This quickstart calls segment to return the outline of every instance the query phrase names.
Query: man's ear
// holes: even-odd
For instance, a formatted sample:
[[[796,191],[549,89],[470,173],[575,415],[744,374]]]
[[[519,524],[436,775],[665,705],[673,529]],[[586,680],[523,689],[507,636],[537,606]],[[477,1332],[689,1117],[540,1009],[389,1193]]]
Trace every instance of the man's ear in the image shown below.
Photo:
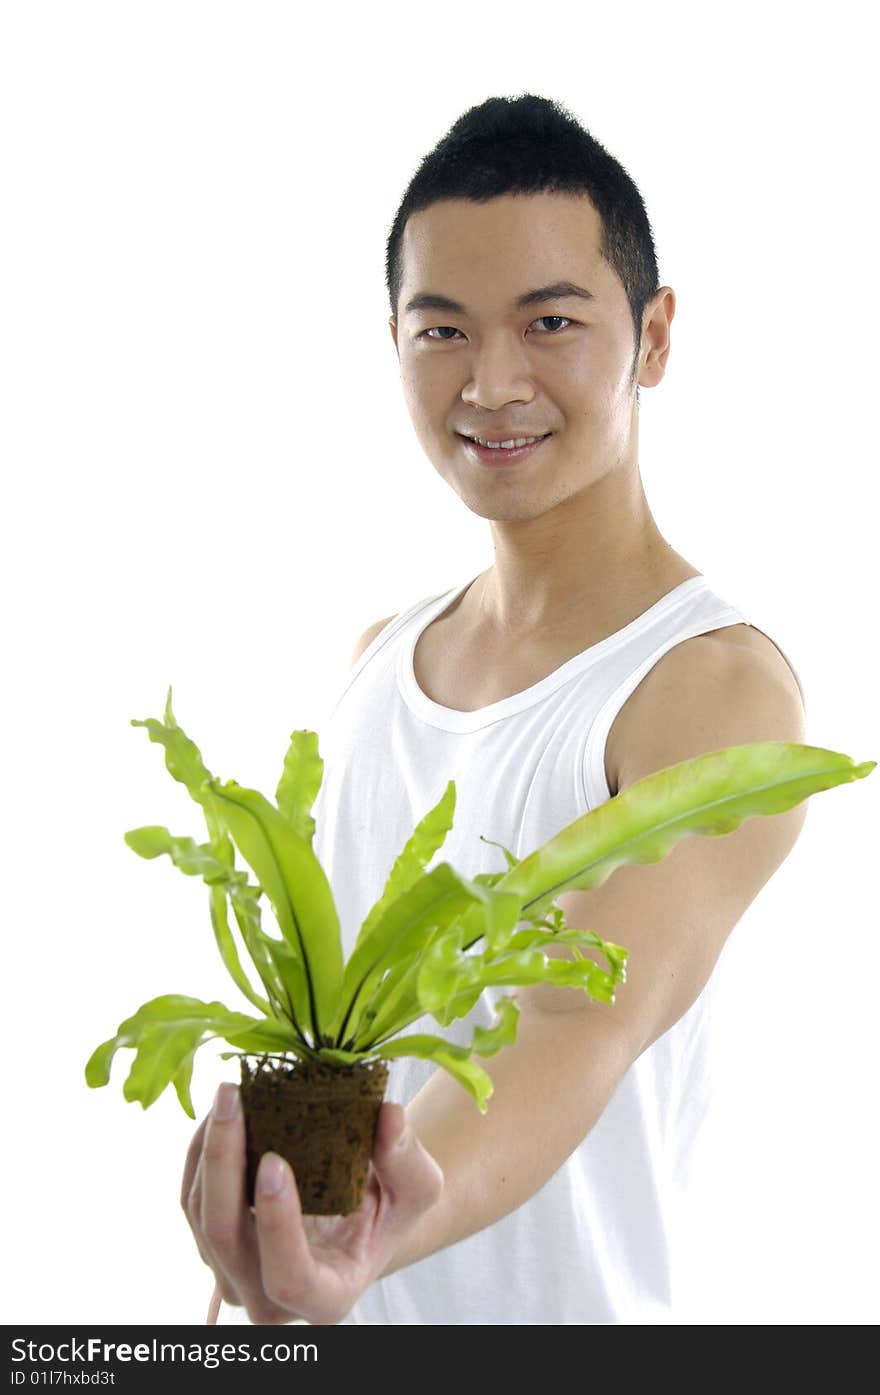
[[[659,383],[664,376],[670,349],[670,325],[675,313],[676,305],[675,293],[671,287],[663,286],[655,294],[645,311],[642,338],[641,352],[647,351],[638,375],[638,381],[641,386],[652,387]]]
[[[394,316],[389,317],[389,325],[394,343],[399,357],[399,350],[397,342],[397,325]]]

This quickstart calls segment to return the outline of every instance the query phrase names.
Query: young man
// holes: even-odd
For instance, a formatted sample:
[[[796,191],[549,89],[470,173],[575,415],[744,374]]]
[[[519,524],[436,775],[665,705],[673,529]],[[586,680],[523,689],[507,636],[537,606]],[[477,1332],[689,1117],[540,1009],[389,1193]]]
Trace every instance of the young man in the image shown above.
[[[471,874],[501,869],[501,854],[480,833],[523,856],[575,818],[653,771],[718,748],[757,740],[804,741],[804,711],[796,675],[775,643],[724,601],[660,533],[644,495],[638,462],[638,387],[655,387],[665,375],[676,296],[658,281],[648,217],[627,173],[558,104],[529,96],[491,100],[465,114],[416,173],[388,241],[391,323],[407,405],[427,458],[469,509],[490,521],[495,560],[482,574],[369,627],[355,648],[353,672],[322,741],[326,770],[316,809],[315,848],[336,892],[347,952],[409,832],[455,778],[457,812],[440,856]],[[253,1213],[243,1195],[244,1135],[236,1087],[224,1085],[188,1152],[181,1199],[220,1296],[256,1323],[643,1323],[669,1320],[672,1312],[673,1211],[705,1103],[708,982],[728,934],[795,843],[806,813],[801,804],[786,814],[748,820],[733,835],[686,838],[658,865],[619,868],[598,890],[559,895],[567,920],[629,948],[628,978],[612,1007],[548,984],[520,990],[517,1044],[482,1062],[495,1083],[486,1115],[445,1071],[411,1058],[395,1061],[379,1122],[367,1199],[353,1217],[303,1217],[288,1164],[264,1157]],[[445,1032],[469,1044],[475,1023],[492,1024],[494,999],[487,989],[470,1015]],[[490,442],[542,438],[524,449],[479,449],[472,438]],[[438,1029],[428,1016],[411,1031]]]

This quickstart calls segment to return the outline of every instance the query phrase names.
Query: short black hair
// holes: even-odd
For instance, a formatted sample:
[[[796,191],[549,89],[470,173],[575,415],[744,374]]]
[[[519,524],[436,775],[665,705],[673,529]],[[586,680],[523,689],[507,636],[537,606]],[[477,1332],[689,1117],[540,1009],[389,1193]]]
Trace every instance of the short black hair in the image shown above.
[[[554,192],[588,196],[603,224],[600,252],[621,281],[630,305],[636,342],[631,377],[635,377],[644,309],[660,286],[652,231],[642,197],[627,171],[576,119],[564,105],[555,100],[527,93],[514,97],[491,97],[464,112],[418,166],[398,209],[386,245],[386,281],[392,314],[396,320],[403,275],[401,247],[405,226],[409,216],[441,200],[464,198],[481,204],[504,194]]]

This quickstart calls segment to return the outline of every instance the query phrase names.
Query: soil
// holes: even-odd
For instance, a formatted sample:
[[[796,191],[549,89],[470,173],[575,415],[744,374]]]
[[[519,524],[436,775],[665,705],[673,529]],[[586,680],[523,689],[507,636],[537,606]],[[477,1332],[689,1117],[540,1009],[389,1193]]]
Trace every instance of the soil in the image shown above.
[[[249,1203],[253,1204],[255,1178],[259,1159],[266,1151],[274,1151],[289,1161],[296,1180],[303,1214],[346,1215],[360,1208],[368,1173],[378,1115],[387,1084],[388,1067],[384,1062],[373,1060],[337,1067],[324,1062],[262,1057],[252,1062],[241,1058],[241,1091],[247,1141],[247,1191]]]

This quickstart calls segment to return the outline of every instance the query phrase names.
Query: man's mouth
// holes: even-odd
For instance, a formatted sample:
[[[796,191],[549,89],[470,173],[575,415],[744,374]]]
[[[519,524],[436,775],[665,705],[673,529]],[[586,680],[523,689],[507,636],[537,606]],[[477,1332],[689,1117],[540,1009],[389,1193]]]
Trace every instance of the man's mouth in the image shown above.
[[[546,433],[542,436],[526,438],[514,438],[512,441],[489,445],[483,444],[471,437],[458,433],[465,444],[482,463],[492,465],[512,463],[533,453],[553,433]]]

